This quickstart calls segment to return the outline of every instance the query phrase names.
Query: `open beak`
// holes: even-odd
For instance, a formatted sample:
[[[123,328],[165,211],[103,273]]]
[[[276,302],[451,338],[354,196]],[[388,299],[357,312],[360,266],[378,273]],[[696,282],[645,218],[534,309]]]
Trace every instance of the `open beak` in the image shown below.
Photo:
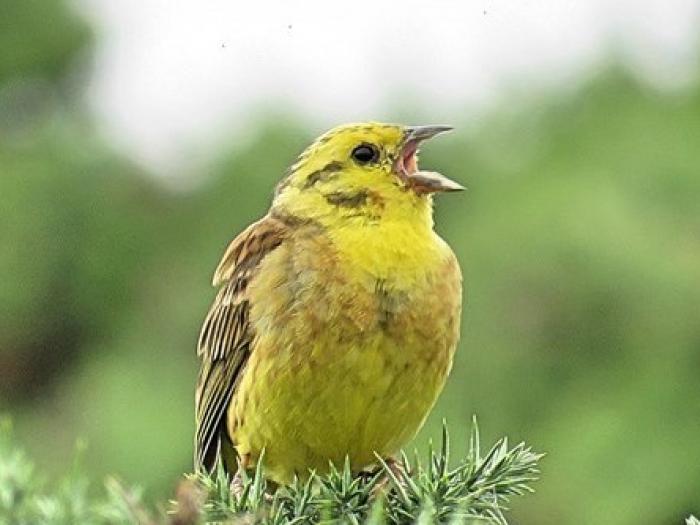
[[[405,136],[400,153],[395,165],[396,172],[405,184],[419,194],[460,191],[466,189],[462,186],[437,172],[419,170],[416,156],[419,147],[422,142],[438,134],[452,130],[450,126],[417,126],[406,128]]]

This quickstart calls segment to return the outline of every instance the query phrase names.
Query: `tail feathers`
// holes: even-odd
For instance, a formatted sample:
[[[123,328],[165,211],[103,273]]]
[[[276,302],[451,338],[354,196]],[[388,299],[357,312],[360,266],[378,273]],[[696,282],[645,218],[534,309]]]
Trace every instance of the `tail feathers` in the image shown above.
[[[194,466],[196,472],[201,473],[211,474],[215,472],[220,462],[224,469],[228,474],[232,475],[237,471],[238,465],[238,457],[234,446],[232,442],[225,431],[219,431],[216,438],[203,450],[195,450]]]

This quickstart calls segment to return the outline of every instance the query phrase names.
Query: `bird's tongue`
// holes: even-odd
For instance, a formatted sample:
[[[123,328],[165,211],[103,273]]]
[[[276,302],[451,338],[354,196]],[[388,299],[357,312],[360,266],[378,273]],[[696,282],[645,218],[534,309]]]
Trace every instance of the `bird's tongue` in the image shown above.
[[[416,156],[417,150],[417,144],[408,144],[404,149],[402,153],[402,160],[403,168],[407,176],[409,176],[414,173],[418,170],[417,160]]]

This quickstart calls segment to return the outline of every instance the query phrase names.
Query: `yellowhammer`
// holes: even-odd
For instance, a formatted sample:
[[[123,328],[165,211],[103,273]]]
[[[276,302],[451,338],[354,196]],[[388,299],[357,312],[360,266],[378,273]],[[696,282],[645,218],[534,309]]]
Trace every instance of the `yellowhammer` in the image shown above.
[[[237,236],[226,250],[212,280],[219,291],[203,325],[198,345],[201,367],[196,395],[195,468],[210,470],[219,458],[230,472],[255,465],[263,450],[266,476],[279,483],[328,469],[329,461],[340,466],[347,456],[356,472],[376,462],[375,453],[388,458],[415,436],[433,405],[449,373],[459,333],[461,302],[461,273],[451,248],[433,231],[432,193],[464,189],[438,173],[418,170],[416,155],[420,142],[451,128],[443,126],[408,127],[376,123],[343,125],[324,134],[302,153],[277,188],[269,213]]]

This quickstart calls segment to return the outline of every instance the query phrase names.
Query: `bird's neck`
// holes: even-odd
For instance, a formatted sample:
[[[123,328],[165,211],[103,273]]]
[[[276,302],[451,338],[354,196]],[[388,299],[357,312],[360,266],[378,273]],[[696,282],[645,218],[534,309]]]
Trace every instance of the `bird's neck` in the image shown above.
[[[348,224],[330,226],[324,230],[335,248],[339,262],[359,279],[366,280],[368,284],[373,286],[376,281],[382,281],[397,289],[410,289],[437,261],[442,259],[442,242],[432,228],[432,217],[408,221],[403,219],[397,220],[385,215],[381,220],[374,222],[366,222],[358,221],[358,227]]]

